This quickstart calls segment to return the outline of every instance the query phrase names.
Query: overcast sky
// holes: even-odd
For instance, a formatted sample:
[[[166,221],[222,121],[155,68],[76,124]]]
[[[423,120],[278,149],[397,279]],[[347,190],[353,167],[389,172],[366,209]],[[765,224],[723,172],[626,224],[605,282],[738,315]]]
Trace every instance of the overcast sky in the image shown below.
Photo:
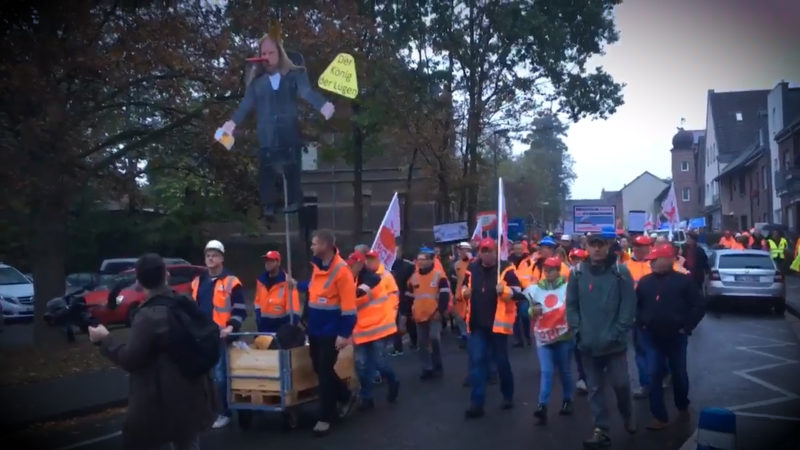
[[[794,84],[800,82],[800,0],[625,0],[615,11],[621,40],[607,49],[607,54],[597,58],[590,67],[601,65],[619,81],[627,84],[624,90],[625,103],[609,120],[583,121],[571,126],[566,143],[576,163],[573,169],[577,176],[572,188],[572,198],[598,198],[602,189],[616,190],[646,170],[660,177],[670,176],[670,155],[671,139],[684,116],[687,129],[705,129],[707,90],[712,89],[718,92],[736,90],[769,89],[782,79]]]

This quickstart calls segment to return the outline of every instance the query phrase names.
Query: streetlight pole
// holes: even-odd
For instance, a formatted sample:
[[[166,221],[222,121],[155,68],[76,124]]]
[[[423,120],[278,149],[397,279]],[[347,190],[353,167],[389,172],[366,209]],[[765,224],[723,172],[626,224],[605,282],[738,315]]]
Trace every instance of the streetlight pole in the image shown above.
[[[544,213],[545,209],[545,206],[549,206],[549,202],[545,201],[541,201],[543,202],[540,202],[541,218],[542,227],[546,229],[548,227],[547,226]]]

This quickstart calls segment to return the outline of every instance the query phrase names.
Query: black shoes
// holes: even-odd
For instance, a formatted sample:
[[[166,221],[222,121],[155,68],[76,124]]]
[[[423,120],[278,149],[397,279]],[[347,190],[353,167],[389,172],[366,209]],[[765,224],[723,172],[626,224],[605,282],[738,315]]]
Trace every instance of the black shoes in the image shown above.
[[[474,406],[469,408],[469,409],[465,411],[465,419],[475,419],[480,418],[484,416],[484,412],[483,408],[479,408]]]
[[[398,380],[393,383],[389,384],[387,395],[387,401],[390,403],[396,403],[399,394],[399,390],[400,384]]]
[[[547,406],[543,404],[539,404],[538,408],[536,410],[533,415],[537,420],[538,418],[538,424],[541,425],[546,425],[547,423]]]
[[[567,400],[566,399],[563,403],[561,408],[559,412],[559,415],[566,416],[571,416],[573,413],[573,405],[571,401]]]

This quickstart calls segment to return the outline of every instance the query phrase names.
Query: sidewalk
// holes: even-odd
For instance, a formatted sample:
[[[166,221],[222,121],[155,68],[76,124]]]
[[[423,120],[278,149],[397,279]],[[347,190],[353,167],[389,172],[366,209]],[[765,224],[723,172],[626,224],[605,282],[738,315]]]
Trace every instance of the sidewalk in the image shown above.
[[[16,429],[32,423],[59,419],[98,412],[111,407],[126,405],[128,395],[128,375],[120,369],[112,368],[29,385],[0,387],[0,429]]]
[[[800,319],[800,276],[796,275],[790,275],[786,277],[786,301],[787,311]]]

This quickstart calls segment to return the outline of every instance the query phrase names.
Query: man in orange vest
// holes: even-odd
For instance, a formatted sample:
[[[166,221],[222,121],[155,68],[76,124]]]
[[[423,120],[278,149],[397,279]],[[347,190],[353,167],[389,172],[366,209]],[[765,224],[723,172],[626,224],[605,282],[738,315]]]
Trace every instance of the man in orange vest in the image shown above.
[[[421,248],[417,258],[417,269],[408,282],[407,296],[412,300],[412,315],[416,326],[419,352],[423,367],[420,379],[427,380],[441,376],[442,372],[441,345],[442,316],[446,313],[451,296],[451,292],[446,274],[434,267],[434,250],[427,248]]]
[[[295,280],[287,280],[287,273],[281,269],[281,254],[277,251],[268,251],[262,257],[266,270],[256,279],[256,290],[254,302],[254,306],[258,331],[276,333],[281,326],[290,323],[298,323],[301,312],[300,302]]]
[[[230,333],[238,332],[247,315],[247,311],[242,290],[242,285],[239,279],[224,268],[225,250],[224,246],[219,240],[210,240],[205,247],[205,263],[208,270],[192,281],[192,298],[197,302],[198,308],[210,317],[220,328],[221,345],[225,345]],[[212,428],[221,428],[227,426],[230,422],[231,412],[228,408],[227,387],[227,368],[226,353],[223,348],[220,359],[214,369],[212,376],[217,387],[223,410],[214,423]]]
[[[399,385],[396,374],[388,363],[385,353],[386,345],[384,341],[396,332],[397,296],[392,296],[378,274],[368,268],[366,259],[361,253],[355,252],[348,257],[347,262],[355,279],[356,287],[357,320],[353,333],[353,339],[355,346],[355,361],[361,387],[360,394],[361,402],[359,406],[360,412],[374,409],[374,400],[372,396],[372,389],[376,371],[388,384],[387,400],[392,404],[397,400]]]
[[[514,342],[511,347],[517,348],[521,348],[525,346],[531,346],[531,322],[528,313],[529,304],[527,298],[518,303],[517,316],[514,325]],[[523,253],[523,245],[519,242],[515,242],[512,246],[512,251],[509,257],[509,262],[513,265],[515,273],[520,283],[520,287],[524,290],[531,284],[532,270],[532,264],[529,258],[525,257]]]
[[[457,260],[454,265],[452,281],[454,286],[461,286],[462,284],[468,267],[473,258],[471,253],[472,249],[471,245],[467,242],[462,242],[457,245],[458,253]],[[459,344],[459,348],[465,348],[467,339],[466,312],[466,301],[458,294],[454,300],[453,312],[461,340]]]
[[[330,431],[331,422],[337,418],[337,401],[344,406],[338,416],[348,416],[357,402],[357,396],[351,394],[346,384],[339,378],[334,369],[339,351],[349,344],[356,321],[356,286],[347,264],[338,253],[333,232],[325,229],[316,231],[312,239],[312,272],[308,287],[307,328],[312,363],[319,380],[320,411],[318,420],[313,430],[315,436],[326,436]]]
[[[513,334],[513,326],[516,316],[516,302],[522,298],[521,286],[511,264],[497,267],[497,249],[495,241],[490,238],[484,238],[479,245],[478,259],[469,266],[461,292],[462,296],[468,300],[467,319],[470,334],[468,344],[471,389],[470,406],[464,414],[467,419],[478,418],[484,415],[485,394],[490,366],[489,355],[493,356],[497,366],[503,398],[502,409],[513,409],[514,382],[508,355],[507,337]]]
[[[719,241],[719,245],[723,246],[726,250],[731,248],[735,242],[735,240],[730,230],[725,230],[722,237],[721,237]]]
[[[634,289],[638,284],[639,280],[652,272],[650,261],[647,258],[651,250],[653,242],[647,235],[639,235],[634,238],[633,245],[632,257],[624,264],[630,273],[634,284]],[[633,397],[638,399],[647,397],[649,391],[650,383],[647,355],[635,328],[634,327],[633,339],[634,337],[635,363],[638,371],[639,387],[633,391]]]

